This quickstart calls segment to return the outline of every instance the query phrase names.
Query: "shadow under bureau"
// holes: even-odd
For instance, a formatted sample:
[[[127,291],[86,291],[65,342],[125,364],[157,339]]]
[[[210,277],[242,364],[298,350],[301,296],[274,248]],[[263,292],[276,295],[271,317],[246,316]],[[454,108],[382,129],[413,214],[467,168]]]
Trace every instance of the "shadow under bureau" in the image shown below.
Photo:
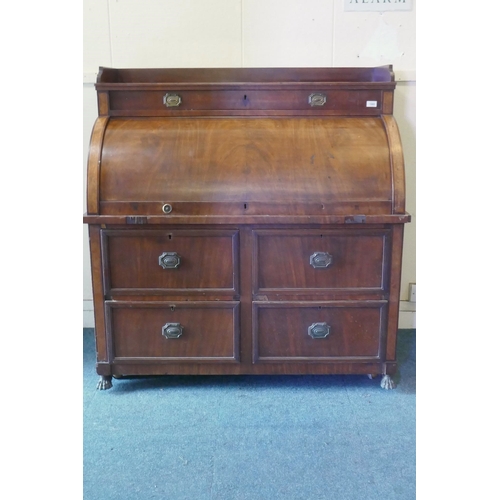
[[[89,225],[99,389],[109,389],[112,377],[177,374],[352,374],[382,375],[382,387],[392,389],[396,358],[403,229],[410,216],[405,211],[404,163],[400,137],[392,114],[395,83],[391,66],[374,68],[227,69],[100,69],[96,85],[99,115],[92,131],[88,161],[87,210],[83,221]]]

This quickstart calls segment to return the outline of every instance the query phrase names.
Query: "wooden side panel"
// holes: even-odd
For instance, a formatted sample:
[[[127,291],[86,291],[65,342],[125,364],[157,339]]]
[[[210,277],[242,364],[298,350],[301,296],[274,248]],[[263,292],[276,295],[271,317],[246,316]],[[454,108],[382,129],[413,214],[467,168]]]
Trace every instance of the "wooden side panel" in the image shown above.
[[[109,120],[109,117],[98,117],[94,125],[91,137],[89,150],[87,172],[87,214],[99,214],[100,186],[101,153],[105,130]]]
[[[94,310],[95,328],[97,359],[98,363],[105,363],[109,361],[109,351],[107,341],[104,306],[103,269],[103,264],[101,250],[101,235],[99,226],[93,225],[89,225],[89,234],[90,252]]]
[[[394,116],[384,115],[382,117],[386,129],[390,151],[392,179],[393,203],[393,214],[401,214],[405,213],[405,182],[404,161],[403,150],[398,127]]]
[[[102,91],[97,93],[98,99],[98,108],[99,116],[109,116],[110,112],[109,99],[109,93],[107,92],[102,92]]]
[[[393,108],[394,92],[392,91],[387,91],[383,92],[383,98],[382,113],[386,115],[392,115],[393,113]]]
[[[390,299],[388,313],[386,359],[388,361],[396,361],[396,352],[397,336],[399,313],[399,304],[401,280],[402,252],[403,248],[403,241],[404,225],[394,225],[392,229],[391,259],[390,280]]]

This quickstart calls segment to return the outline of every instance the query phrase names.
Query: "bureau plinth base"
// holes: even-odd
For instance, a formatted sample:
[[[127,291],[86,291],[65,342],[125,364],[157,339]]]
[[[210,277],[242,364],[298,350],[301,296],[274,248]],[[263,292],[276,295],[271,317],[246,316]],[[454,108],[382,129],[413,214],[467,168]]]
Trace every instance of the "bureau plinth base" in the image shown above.
[[[391,390],[396,388],[396,385],[392,378],[388,375],[383,375],[380,385],[381,388],[387,390]],[[112,388],[111,377],[105,376],[101,376],[98,382],[97,386],[97,390],[107,390]],[[135,376],[127,377],[117,376],[113,378],[119,379],[130,378],[140,378],[140,376]],[[376,375],[367,375],[372,380],[376,378]]]
[[[108,365],[112,375],[101,375],[97,388],[99,390],[106,390],[112,388],[112,378],[119,380],[128,380],[156,376],[160,377],[197,376],[209,375],[214,376],[227,376],[250,375],[263,376],[276,375],[280,376],[321,375],[363,375],[373,380],[381,375],[380,387],[387,390],[397,388],[392,376],[397,372],[397,365],[393,362],[385,364],[381,363],[296,363],[276,364],[268,363],[246,364],[239,363],[222,366],[217,363],[187,363],[183,364],[166,362],[138,363],[122,363]],[[387,374],[390,370],[391,375]]]

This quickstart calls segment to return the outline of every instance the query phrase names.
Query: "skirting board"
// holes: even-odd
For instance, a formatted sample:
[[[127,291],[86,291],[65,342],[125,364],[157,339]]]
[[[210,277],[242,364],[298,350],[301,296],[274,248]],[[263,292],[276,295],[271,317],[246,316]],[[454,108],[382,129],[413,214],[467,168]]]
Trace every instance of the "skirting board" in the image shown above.
[[[84,298],[83,303],[83,327],[86,328],[94,328],[94,318],[93,301],[87,299],[86,301]]]
[[[401,306],[399,316],[398,328],[403,329],[416,329],[416,310],[407,310],[413,308],[406,302],[401,302]],[[83,328],[94,328],[94,316],[92,304],[92,300],[84,300],[83,309]]]
[[[398,328],[401,329],[416,329],[416,312],[414,311],[401,311],[400,309],[399,315]]]

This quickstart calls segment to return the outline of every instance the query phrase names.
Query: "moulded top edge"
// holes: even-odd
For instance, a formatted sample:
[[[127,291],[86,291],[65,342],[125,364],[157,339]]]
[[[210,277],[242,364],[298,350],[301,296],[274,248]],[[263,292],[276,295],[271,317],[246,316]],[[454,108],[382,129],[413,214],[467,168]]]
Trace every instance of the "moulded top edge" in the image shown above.
[[[393,90],[396,86],[396,82],[324,82],[317,81],[313,82],[245,82],[218,82],[214,83],[198,82],[142,83],[96,83],[95,87],[97,91],[161,91],[174,89],[178,91],[183,90],[197,90],[195,91],[208,90],[212,91],[219,90],[234,90],[243,89],[254,90],[258,89],[263,90],[298,90],[311,89],[325,90],[329,89],[336,90]]]
[[[283,84],[342,83],[346,84],[367,83],[390,83],[395,81],[392,65],[372,68],[344,68],[321,67],[313,68],[165,68],[150,68],[124,69],[100,67],[96,84],[116,84],[120,85],[135,84],[147,85],[152,84],[170,84],[176,83],[193,84],[231,84],[235,85],[264,83],[265,84]]]

